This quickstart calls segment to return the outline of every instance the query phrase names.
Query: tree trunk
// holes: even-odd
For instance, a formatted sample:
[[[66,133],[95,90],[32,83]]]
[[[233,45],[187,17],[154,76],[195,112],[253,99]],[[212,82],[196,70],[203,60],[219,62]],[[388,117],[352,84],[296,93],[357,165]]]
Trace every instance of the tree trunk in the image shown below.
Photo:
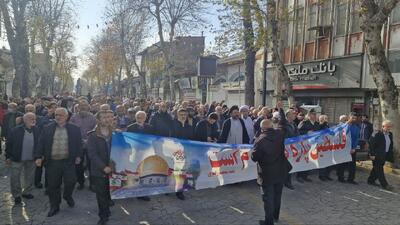
[[[398,104],[398,98],[399,94],[393,78],[390,71],[384,51],[381,39],[381,35],[382,25],[374,24],[370,24],[365,30],[365,39],[370,67],[371,74],[376,85],[378,90],[378,94],[380,101],[381,111],[383,120],[388,120],[392,121],[393,125],[393,131],[394,137],[399,137],[400,133],[400,118]],[[395,154],[395,164],[398,168],[400,162],[399,161],[400,138],[394,138]]]
[[[255,60],[256,54],[256,50],[254,45],[255,40],[253,27],[252,23],[251,12],[251,4],[250,0],[245,0],[243,3],[243,9],[242,13],[244,33],[245,62],[245,104],[250,106],[254,106],[254,94],[255,96],[254,87],[254,70],[256,59]]]
[[[145,73],[141,72],[140,73],[140,77],[141,81],[140,79],[141,98],[147,99],[147,91],[146,84]]]
[[[267,4],[268,12],[267,17],[268,23],[271,27],[271,33],[270,35],[272,43],[271,50],[272,48],[272,60],[276,67],[276,71],[275,75],[277,76],[276,80],[277,82],[276,87],[277,89],[275,93],[276,101],[281,101],[283,93],[282,92],[282,87],[285,83],[285,89],[289,104],[290,105],[294,103],[294,99],[292,87],[287,70],[280,56],[281,51],[278,34],[279,33],[278,26],[276,6],[275,0],[268,0],[268,6]]]
[[[8,42],[9,42],[11,52],[15,71],[15,77],[13,81],[12,89],[12,93],[14,97],[20,96],[22,98],[30,96],[29,78],[30,72],[29,43],[27,34],[25,13],[27,2],[26,0],[17,1],[12,3],[12,8],[13,16],[11,17],[9,13],[9,8],[8,4],[4,0],[0,0],[0,9],[3,16],[3,22],[6,29]],[[13,18],[14,22],[11,22],[11,18]]]

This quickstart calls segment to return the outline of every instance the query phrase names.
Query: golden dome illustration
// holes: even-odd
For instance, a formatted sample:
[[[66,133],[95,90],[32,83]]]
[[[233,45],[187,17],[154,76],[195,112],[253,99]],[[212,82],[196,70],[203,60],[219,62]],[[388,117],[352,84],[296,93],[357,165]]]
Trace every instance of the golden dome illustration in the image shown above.
[[[166,161],[162,158],[156,155],[155,155],[148,157],[141,161],[137,168],[137,171],[140,177],[145,177],[151,175],[161,175],[168,176],[169,167]]]

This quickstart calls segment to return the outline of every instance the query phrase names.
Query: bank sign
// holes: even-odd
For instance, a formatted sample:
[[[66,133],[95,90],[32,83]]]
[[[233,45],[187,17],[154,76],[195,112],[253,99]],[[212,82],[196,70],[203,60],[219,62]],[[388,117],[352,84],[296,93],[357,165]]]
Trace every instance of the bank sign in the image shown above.
[[[352,57],[340,58],[306,63],[286,65],[289,77],[293,85],[294,89],[305,89],[310,88],[319,89],[342,88],[360,88],[361,83],[362,63],[362,56],[354,56]],[[275,86],[275,68],[269,68],[267,71],[267,90],[274,90]]]

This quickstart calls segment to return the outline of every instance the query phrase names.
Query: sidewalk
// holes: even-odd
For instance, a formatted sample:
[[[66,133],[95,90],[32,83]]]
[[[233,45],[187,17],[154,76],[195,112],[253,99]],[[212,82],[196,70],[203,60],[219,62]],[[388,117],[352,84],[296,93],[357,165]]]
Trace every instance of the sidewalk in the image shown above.
[[[385,174],[390,174],[400,176],[400,169],[398,169],[392,168],[390,164],[386,163],[384,167],[384,170]],[[368,171],[372,170],[372,161],[368,160],[369,161],[361,161],[357,162],[357,167],[364,169]]]

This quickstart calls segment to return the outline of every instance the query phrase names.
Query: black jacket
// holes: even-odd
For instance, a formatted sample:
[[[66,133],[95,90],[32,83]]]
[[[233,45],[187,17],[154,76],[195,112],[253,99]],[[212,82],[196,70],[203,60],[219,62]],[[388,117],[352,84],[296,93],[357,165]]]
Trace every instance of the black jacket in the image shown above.
[[[360,136],[362,131],[361,129],[363,124],[365,124],[365,128],[364,132],[365,140],[368,141],[370,139],[373,132],[373,127],[372,123],[368,122],[363,122],[362,124],[361,122],[360,129]]]
[[[193,140],[194,138],[194,130],[193,126],[190,126],[187,121],[183,127],[182,124],[182,123],[177,120],[174,120],[173,123],[174,132],[173,137],[181,139],[189,140]]]
[[[221,133],[220,134],[218,141],[218,143],[226,143],[231,129],[231,119],[229,118],[224,121]],[[244,122],[240,117],[239,119],[242,126],[242,136],[243,144],[249,144],[249,137]]]
[[[39,143],[38,147],[35,152],[35,158],[40,158],[44,157],[44,161],[47,162],[51,160],[51,156],[52,150],[53,140],[57,124],[55,121],[45,126],[40,136]],[[76,158],[83,156],[82,143],[80,128],[72,124],[68,123],[64,126],[66,126],[68,137],[68,146],[69,156],[68,160],[72,163],[74,163]]]
[[[280,183],[284,182],[291,168],[290,164],[285,157],[284,150],[284,137],[281,131],[272,128],[261,132],[260,136],[255,140],[253,153],[252,153],[251,157],[254,162],[257,162],[257,166],[258,178],[257,180],[259,185],[268,185]]]
[[[21,112],[17,111],[15,112],[7,112],[4,118],[2,125],[1,133],[1,137],[3,137],[7,138],[9,135],[10,130],[17,126],[16,122],[16,118],[24,116],[23,115]]]
[[[297,127],[294,122],[291,122],[291,123],[288,121],[284,112],[282,108],[278,111],[280,112],[280,116],[279,127],[282,131],[284,136],[284,138],[288,138],[295,137],[300,135]]]
[[[144,123],[144,125],[143,127],[136,123],[133,123],[127,127],[127,132],[137,133],[144,134],[154,134],[154,132],[153,128],[150,124]]]
[[[390,141],[391,143],[389,147],[389,151],[387,153],[386,150],[386,142],[384,134],[381,130],[374,135],[370,138],[369,142],[370,152],[369,152],[371,156],[375,156],[375,161],[377,161],[381,163],[385,163],[385,161],[393,162],[394,160],[393,145],[393,134],[389,132]]]
[[[173,124],[173,120],[171,116],[166,112],[164,113],[156,112],[155,114],[151,116],[150,122],[149,122],[151,126],[152,126],[154,130],[154,134],[157,135],[167,137],[173,137],[174,131]]]
[[[23,125],[19,125],[11,130],[7,139],[5,153],[6,151],[6,159],[9,159],[14,162],[20,162],[22,153],[23,142],[25,131],[25,126]],[[39,137],[40,133],[38,128],[35,125],[32,129],[34,140],[34,152],[38,145]]]
[[[315,122],[313,125],[310,120],[305,120],[301,122],[300,123],[298,127],[299,132],[301,135],[305,135],[306,134],[310,131],[316,131],[320,130],[320,126],[318,122]]]
[[[108,166],[112,167],[111,162],[110,164],[111,144],[111,139],[108,143],[105,138],[97,133],[95,127],[95,130],[90,131],[88,134],[88,138],[87,145],[88,155],[90,162],[90,175],[96,177],[104,177],[108,176],[104,173],[104,168]]]
[[[209,124],[209,123],[207,119],[204,120],[200,121],[197,125],[195,129],[194,138],[195,140],[203,142],[208,142],[207,138],[210,137],[213,139],[214,139],[218,140],[218,136],[219,136],[218,132],[218,128],[215,122],[213,125]]]

